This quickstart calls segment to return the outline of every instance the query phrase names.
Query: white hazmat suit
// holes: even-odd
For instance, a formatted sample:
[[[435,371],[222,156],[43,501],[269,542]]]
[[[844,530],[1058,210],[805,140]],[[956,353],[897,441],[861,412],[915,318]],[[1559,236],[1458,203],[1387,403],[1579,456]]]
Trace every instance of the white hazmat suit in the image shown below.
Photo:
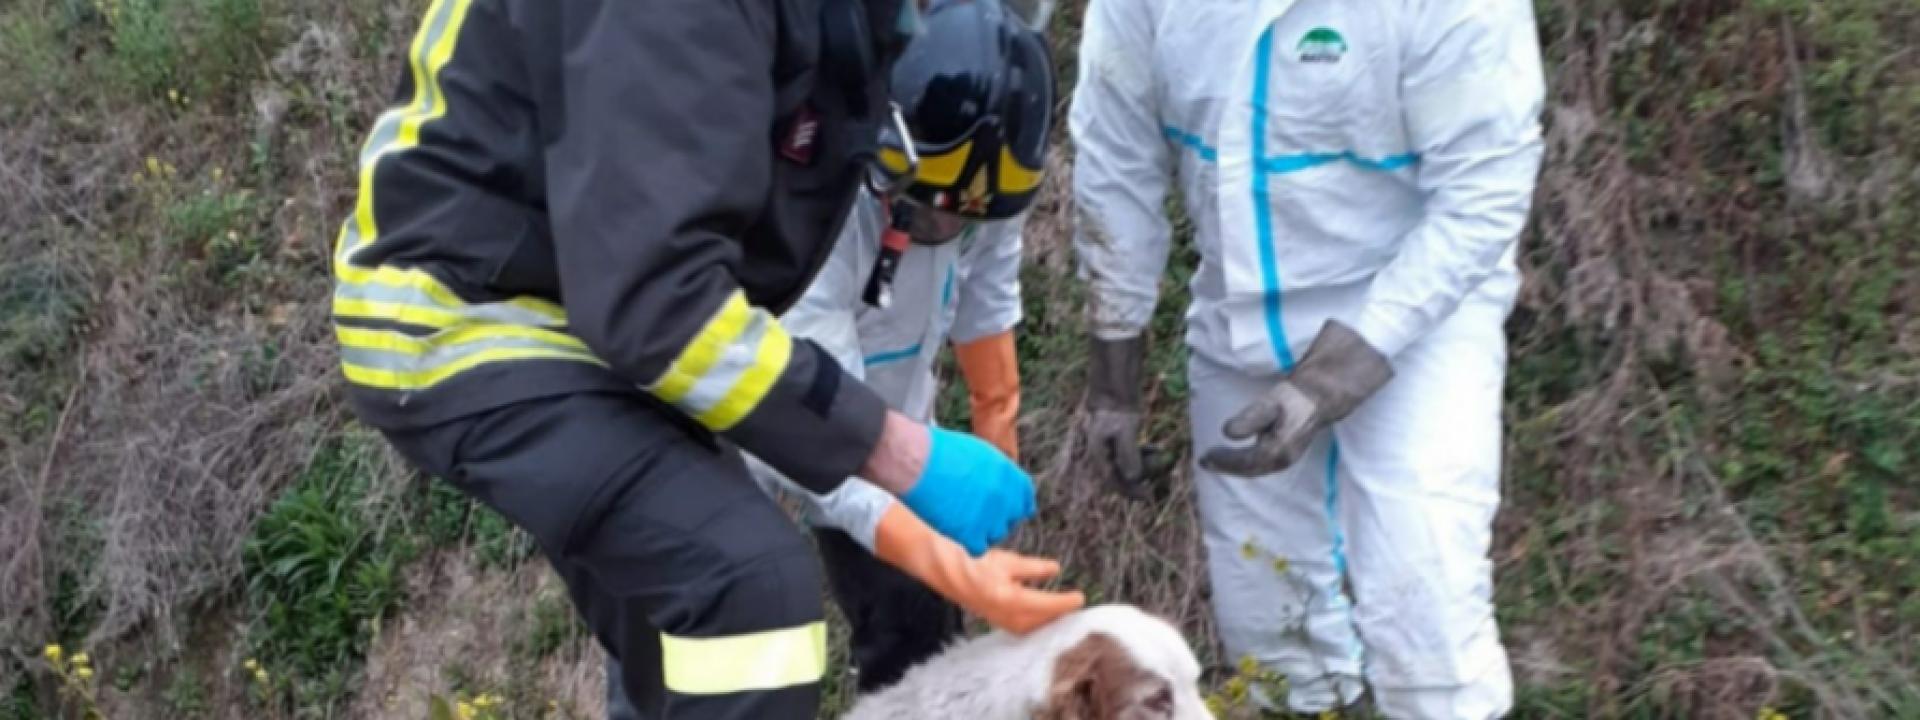
[[[1076,150],[1077,250],[1092,290],[1095,337],[1113,341],[1138,336],[1152,314],[1171,239],[1163,199],[1176,177],[1201,257],[1187,314],[1194,455],[1226,444],[1222,423],[1281,379],[1329,319],[1344,323],[1391,361],[1394,377],[1281,473],[1250,479],[1194,470],[1220,633],[1234,659],[1248,655],[1291,679],[1290,708],[1311,713],[1356,701],[1363,676],[1390,717],[1483,718],[1503,715],[1511,706],[1511,679],[1491,608],[1490,535],[1499,495],[1506,319],[1519,286],[1514,247],[1527,217],[1542,150],[1539,123],[1544,91],[1535,21],[1528,0],[1093,0],[1086,19],[1070,127]]]
[[[892,305],[884,309],[869,306],[862,299],[885,226],[881,205],[870,194],[862,193],[826,265],[803,296],[780,320],[791,335],[816,342],[852,375],[868,384],[894,409],[916,421],[931,423],[938,389],[933,368],[941,350],[948,342],[958,345],[1012,330],[1021,318],[1019,270],[1023,218],[972,223],[956,240],[940,245],[913,244],[901,258],[894,277]],[[799,500],[810,524],[842,530],[871,551],[875,528],[882,514],[896,500],[890,493],[854,477],[826,497],[810,494],[761,463],[749,460],[755,475],[768,490]]]

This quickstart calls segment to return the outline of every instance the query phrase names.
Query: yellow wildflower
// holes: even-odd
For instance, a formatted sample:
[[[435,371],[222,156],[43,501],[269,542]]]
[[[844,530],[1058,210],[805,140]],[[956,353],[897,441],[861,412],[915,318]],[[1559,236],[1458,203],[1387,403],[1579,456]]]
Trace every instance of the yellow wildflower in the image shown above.
[[[248,658],[243,663],[243,667],[250,671],[256,670],[260,667],[256,659]]]
[[[93,668],[82,666],[76,669],[75,673],[82,681],[89,680],[93,677],[94,673]]]
[[[90,658],[87,653],[81,652],[74,655],[72,659],[74,665],[78,667],[87,667],[90,663]]]
[[[48,644],[44,649],[43,654],[47,660],[56,664],[60,663],[63,656],[63,649],[61,645],[57,644]]]

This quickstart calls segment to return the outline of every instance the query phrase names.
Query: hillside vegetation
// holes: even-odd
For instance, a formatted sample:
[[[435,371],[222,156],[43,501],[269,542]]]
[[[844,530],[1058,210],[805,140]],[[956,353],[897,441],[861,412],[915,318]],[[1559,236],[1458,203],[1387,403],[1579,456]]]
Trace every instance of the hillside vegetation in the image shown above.
[[[270,0],[9,0],[0,3],[0,548],[0,720],[80,717],[92,707],[111,718],[429,717],[438,701],[488,717],[589,717],[598,710],[599,660],[554,581],[519,534],[454,492],[413,475],[342,408],[326,314],[328,245],[352,197],[353,159],[365,130],[391,94],[421,3]],[[1913,0],[1536,0],[1550,66],[1549,153],[1523,255],[1528,281],[1511,327],[1506,486],[1496,549],[1499,607],[1526,718],[1920,718],[1920,235],[1920,3]],[[1131,504],[1106,496],[1070,435],[1082,400],[1083,330],[1065,223],[1071,151],[1061,139],[1045,199],[1027,232],[1024,444],[1043,489],[1042,517],[1015,538],[1021,549],[1057,556],[1094,599],[1134,602],[1178,620],[1215,666],[1209,687],[1233,714],[1251,678],[1218,656],[1207,621],[1203,564],[1187,489],[1181,309],[1193,252],[1182,244],[1153,331],[1150,433],[1171,491],[1163,503]],[[1080,2],[1067,3],[1053,25],[1062,80],[1070,84]],[[965,424],[965,402],[951,386],[941,404],[950,423]]]

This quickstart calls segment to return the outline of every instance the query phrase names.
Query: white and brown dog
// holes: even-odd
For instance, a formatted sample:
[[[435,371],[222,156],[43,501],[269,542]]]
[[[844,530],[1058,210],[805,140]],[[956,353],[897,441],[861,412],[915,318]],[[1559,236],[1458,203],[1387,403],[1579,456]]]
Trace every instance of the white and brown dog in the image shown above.
[[[1127,605],[1104,605],[1077,611],[1023,637],[997,632],[958,643],[906,674],[897,684],[859,700],[844,720],[1199,720],[1212,718],[1198,691],[1200,665],[1179,631],[1164,620]]]

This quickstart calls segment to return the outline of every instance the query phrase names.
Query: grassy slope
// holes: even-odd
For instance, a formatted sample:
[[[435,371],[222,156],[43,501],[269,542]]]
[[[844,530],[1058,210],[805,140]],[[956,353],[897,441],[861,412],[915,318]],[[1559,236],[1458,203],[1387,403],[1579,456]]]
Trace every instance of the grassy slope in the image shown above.
[[[592,663],[549,592],[516,592],[505,609],[471,609],[452,588],[547,587],[514,571],[525,549],[489,515],[412,482],[367,434],[347,428],[333,391],[324,315],[326,243],[350,196],[351,154],[390,88],[413,10],[364,0],[322,5],[269,0],[15,0],[0,12],[0,437],[0,543],[19,549],[0,561],[0,718],[48,717],[60,704],[35,655],[49,639],[95,652],[106,706],[123,717],[381,714],[354,690],[500,692],[522,717],[577,696]],[[1525,248],[1530,283],[1512,325],[1508,498],[1499,529],[1499,594],[1526,717],[1750,717],[1764,705],[1798,716],[1919,716],[1920,492],[1912,483],[1920,432],[1920,229],[1920,5],[1908,0],[1539,1],[1551,63],[1550,160]],[[1063,230],[1065,149],[1048,199],[1029,231],[1025,433],[1049,511],[1018,542],[1067,561],[1076,584],[1180,618],[1212,656],[1192,514],[1176,471],[1174,499],[1157,508],[1122,505],[1076,471],[1070,428],[1080,396],[1080,301]],[[1153,440],[1184,460],[1178,276],[1155,323]],[[416,618],[456,617],[427,628],[503,636],[439,654],[402,652]],[[1069,82],[1077,3],[1056,23]],[[241,663],[256,654],[273,670],[264,693]]]

